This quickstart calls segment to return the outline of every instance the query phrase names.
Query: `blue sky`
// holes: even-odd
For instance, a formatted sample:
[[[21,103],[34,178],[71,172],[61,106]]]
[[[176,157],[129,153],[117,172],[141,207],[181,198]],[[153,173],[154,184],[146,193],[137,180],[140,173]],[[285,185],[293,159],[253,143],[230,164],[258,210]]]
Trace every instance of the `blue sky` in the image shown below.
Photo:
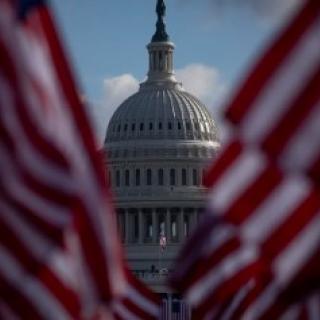
[[[175,67],[181,80],[185,82],[185,87],[205,102],[216,117],[219,117],[220,106],[230,90],[252,62],[263,45],[285,20],[287,15],[295,5],[298,0],[167,0],[167,14],[166,18],[167,30],[176,46],[175,55]],[[101,139],[109,118],[119,103],[138,88],[138,83],[143,80],[147,71],[147,52],[145,47],[154,32],[156,19],[155,10],[156,0],[51,0],[54,8],[81,84],[83,93],[90,104],[98,135]],[[189,81],[191,74],[198,77],[197,82]]]

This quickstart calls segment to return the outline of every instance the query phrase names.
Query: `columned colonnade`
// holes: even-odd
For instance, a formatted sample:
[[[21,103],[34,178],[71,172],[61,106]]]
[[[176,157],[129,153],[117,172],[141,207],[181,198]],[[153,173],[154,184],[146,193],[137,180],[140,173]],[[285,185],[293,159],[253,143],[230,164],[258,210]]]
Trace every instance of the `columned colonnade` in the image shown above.
[[[167,244],[174,244],[183,241],[190,233],[194,226],[196,226],[201,217],[203,210],[202,208],[177,208],[179,207],[163,208],[118,208],[117,211],[118,225],[122,240],[125,244],[159,244],[160,233],[162,233],[166,236]]]

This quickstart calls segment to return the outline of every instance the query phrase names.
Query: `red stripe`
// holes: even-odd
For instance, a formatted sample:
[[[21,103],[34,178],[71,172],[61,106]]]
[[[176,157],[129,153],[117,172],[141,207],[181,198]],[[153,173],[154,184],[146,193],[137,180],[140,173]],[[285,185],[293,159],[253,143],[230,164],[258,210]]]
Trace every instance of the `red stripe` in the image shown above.
[[[235,275],[225,280],[218,289],[213,292],[209,294],[201,301],[201,305],[195,309],[196,319],[203,319],[204,315],[211,309],[214,304],[220,303],[228,300],[236,294],[252,277],[257,274],[264,274],[264,281],[270,280],[270,274],[265,265],[263,261],[256,261],[239,270]]]
[[[260,61],[253,69],[253,71],[249,76],[229,107],[226,114],[229,120],[238,125],[252,107],[255,100],[267,85],[269,80],[282,65],[288,56],[295,48],[298,42],[305,34],[319,16],[320,12],[320,4],[318,0],[308,0],[306,6],[301,10],[297,16],[265,53]]]
[[[243,148],[242,144],[238,141],[232,141],[214,163],[211,169],[208,170],[206,175],[204,178],[204,185],[208,188],[212,187],[217,180],[222,177],[224,173],[235,161],[241,154],[243,152]]]
[[[289,107],[289,111],[284,114],[282,118],[271,132],[262,143],[262,147],[267,153],[273,157],[277,157],[285,148],[286,145],[299,128],[299,127],[305,123],[306,119],[314,108],[320,108],[315,105],[319,102],[320,96],[320,65],[319,67],[311,78],[306,84],[301,93]],[[313,139],[311,135],[309,139]]]
[[[178,289],[184,291],[188,288],[195,284],[199,281],[202,281],[204,277],[214,269],[220,263],[229,256],[236,252],[241,246],[239,240],[235,237],[232,238],[224,243],[217,249],[213,252],[207,254],[209,255],[202,258],[198,258],[194,263],[187,274],[185,274],[183,282],[179,285]],[[225,279],[221,278],[222,283]]]
[[[10,250],[10,252],[18,261],[22,269],[32,277],[34,277],[40,283],[48,288],[51,294],[53,294],[73,317],[77,317],[79,313],[79,302],[74,292],[66,287],[61,281],[49,268],[46,264],[48,262],[40,261],[34,256],[25,243],[23,243],[16,233],[0,216],[0,241],[6,249]],[[50,256],[49,251],[47,256]]]
[[[23,129],[25,135],[33,145],[35,147],[37,147],[37,151],[44,156],[45,156],[48,161],[60,166],[66,171],[70,170],[68,162],[63,154],[59,151],[55,145],[54,145],[40,133],[36,123],[31,119],[22,93],[20,88],[21,84],[17,77],[22,72],[16,67],[20,65],[15,61],[13,61],[5,45],[0,39],[0,58],[3,62],[0,66],[0,70],[4,73],[4,77],[10,86],[11,92],[14,93],[13,99],[14,99],[13,107],[15,108],[15,114],[21,129]],[[6,106],[2,106],[3,110],[5,110]]]
[[[55,67],[59,81],[58,85],[59,85],[67,101],[66,108],[69,108],[72,113],[75,124],[78,129],[79,136],[86,147],[87,155],[91,159],[92,168],[94,171],[96,179],[102,189],[105,189],[104,176],[104,167],[98,152],[92,132],[92,131],[87,119],[89,118],[85,112],[83,104],[80,100],[79,96],[79,92],[76,88],[75,84],[75,80],[72,76],[72,73],[70,69],[70,64],[67,60],[57,35],[52,18],[49,12],[46,8],[38,10],[39,15],[45,37],[44,41],[47,41],[50,49],[51,59]]]
[[[76,199],[74,205],[75,221],[75,225],[78,232],[78,236],[81,243],[82,251],[85,258],[86,264],[89,267],[91,276],[94,280],[94,283],[98,290],[100,295],[101,300],[108,301],[113,298],[113,294],[110,290],[110,281],[108,271],[108,262],[104,256],[105,248],[103,248],[92,222],[88,213],[85,208],[83,204],[81,199]]]
[[[11,286],[11,284],[7,282],[7,281],[0,272],[0,296],[11,309],[22,319],[43,320],[43,318],[32,302],[24,295]]]
[[[56,246],[61,246],[64,240],[63,230],[55,225],[49,221],[41,218],[41,213],[35,212],[29,208],[23,203],[18,200],[13,198],[6,190],[0,181],[0,200],[14,210],[23,220],[28,222],[34,227],[42,234],[46,237],[54,241]]]
[[[252,184],[248,186],[244,192],[236,199],[228,210],[225,214],[225,218],[229,221],[236,225],[240,225],[241,224],[252,215],[253,215],[255,211],[264,201],[268,201],[268,197],[271,193],[275,191],[276,187],[280,184],[283,178],[283,174],[277,166],[270,164],[255,180]],[[233,182],[237,184],[237,181]]]
[[[278,228],[274,230],[267,240],[262,244],[262,249],[265,254],[272,260],[282,252],[285,251],[286,247],[298,236],[301,231],[310,224],[315,216],[319,214],[320,204],[320,196],[318,192],[312,191],[300,204]]]

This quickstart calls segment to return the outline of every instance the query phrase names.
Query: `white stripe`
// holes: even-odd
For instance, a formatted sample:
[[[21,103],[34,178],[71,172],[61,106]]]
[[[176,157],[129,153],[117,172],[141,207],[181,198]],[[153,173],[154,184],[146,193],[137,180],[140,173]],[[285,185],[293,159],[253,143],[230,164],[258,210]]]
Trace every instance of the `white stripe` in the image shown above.
[[[132,284],[129,284],[127,290],[128,298],[135,304],[140,308],[151,315],[158,317],[160,311],[158,305],[154,304],[153,301],[149,300],[138,291],[134,288]]]
[[[275,126],[288,109],[291,103],[301,91],[315,70],[315,66],[319,65],[320,61],[320,21],[318,18],[313,25],[309,28],[308,32],[296,44],[295,48],[291,51],[289,55],[276,71],[270,81],[264,86],[264,90],[260,94],[242,123],[241,126],[245,140],[252,142],[260,142],[268,134],[273,131]]]
[[[319,320],[320,318],[320,294],[318,293],[310,297],[310,298],[307,303],[307,309],[309,313],[309,320]]]
[[[127,308],[124,304],[120,302],[117,302],[112,305],[112,308],[118,316],[120,316],[121,319],[126,320],[142,320],[136,316],[129,310]]]
[[[320,239],[320,216],[319,211],[314,218],[299,232],[286,249],[282,251],[281,255],[277,257],[273,264],[273,268],[277,283],[282,285],[286,285],[299,271],[307,262],[308,264],[308,259],[314,254],[319,247]]]
[[[20,125],[14,110],[16,109],[13,103],[13,92],[9,85],[0,74],[0,102],[1,120],[3,124],[16,144],[17,160],[20,165],[30,171],[42,181],[51,185],[61,190],[65,190],[69,192],[75,189],[74,185],[68,173],[62,171],[61,168],[55,167],[52,163],[45,160],[42,156],[33,146],[27,138]],[[4,147],[1,147],[2,151],[0,153],[4,152]]]
[[[236,160],[220,178],[210,191],[208,195],[208,205],[213,213],[221,214],[225,212],[243,193],[257,178],[265,168],[266,163],[266,159],[259,151],[253,150],[249,150],[239,156]]]
[[[259,318],[259,316],[263,314],[274,302],[278,295],[279,291],[274,282],[272,282],[257,298],[249,307],[243,315],[242,318],[246,320],[255,320]]]
[[[294,137],[293,135],[286,147],[283,151],[280,159],[282,166],[289,170],[304,170],[309,168],[318,157],[320,157],[320,136],[319,132],[320,124],[320,104],[317,104],[314,108],[310,114],[304,121],[301,127],[296,131]]]
[[[42,315],[44,319],[53,320],[59,319],[64,320],[71,319],[64,309],[63,307],[55,297],[51,295],[47,288],[43,286],[39,280],[33,278],[28,274],[26,274],[19,264],[7,251],[1,244],[0,247],[0,272],[12,286],[24,296],[28,298]]]
[[[287,178],[273,190],[272,194],[268,197],[264,201],[251,217],[249,217],[241,227],[242,237],[248,241],[262,242],[269,237],[272,232],[282,224],[293,211],[309,193],[311,189],[309,182],[303,177],[294,176]]]
[[[298,318],[300,314],[301,310],[301,306],[300,305],[296,305],[292,307],[284,314],[283,314],[279,320],[297,320],[300,318]],[[311,320],[310,318],[309,320]]]
[[[228,320],[235,316],[235,311],[243,301],[244,299],[250,291],[254,288],[255,284],[255,283],[254,279],[251,279],[246,285],[239,290],[239,291],[234,297],[231,303],[226,310],[223,315],[222,315],[220,320]]]
[[[50,241],[48,241],[48,238],[43,237],[26,222],[21,219],[21,215],[17,214],[15,210],[8,205],[2,200],[0,195],[0,215],[4,221],[8,224],[16,235],[31,252],[36,258],[43,262],[48,256],[54,247]]]
[[[248,246],[246,247],[241,247],[237,252],[232,252],[229,256],[224,258],[217,267],[213,268],[204,276],[190,287],[186,295],[188,302],[192,305],[196,307],[210,295],[220,285],[227,279],[229,279],[235,275],[239,270],[253,262],[257,259],[258,255],[257,251],[253,248]]]
[[[0,155],[0,164],[1,168],[6,169],[0,171],[0,177],[6,190],[12,198],[16,200],[31,210],[34,214],[43,219],[57,226],[64,227],[71,221],[71,214],[68,208],[63,207],[56,204],[57,203],[50,202],[46,199],[34,193],[29,189],[25,187],[23,180],[18,177],[16,170],[15,171],[9,158],[8,159],[4,153]]]

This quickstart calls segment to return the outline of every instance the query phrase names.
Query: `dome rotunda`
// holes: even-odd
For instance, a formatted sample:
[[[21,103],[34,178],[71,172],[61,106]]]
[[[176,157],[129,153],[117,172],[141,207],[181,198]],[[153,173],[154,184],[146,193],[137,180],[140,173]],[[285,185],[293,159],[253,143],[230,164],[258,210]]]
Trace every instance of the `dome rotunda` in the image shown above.
[[[104,147],[108,164],[107,176],[115,196],[118,224],[127,255],[128,262],[135,274],[142,279],[158,292],[166,292],[161,270],[170,270],[181,244],[201,218],[206,194],[206,189],[202,183],[205,170],[215,157],[220,147],[215,123],[205,105],[183,88],[182,84],[177,81],[173,69],[173,57],[174,45],[169,39],[163,19],[165,11],[164,1],[158,1],[157,11],[158,17],[156,32],[147,48],[149,52],[149,69],[147,80],[140,84],[139,91],[128,98],[117,108],[110,121],[107,129]],[[166,237],[166,249],[161,252],[159,244],[161,237]]]

